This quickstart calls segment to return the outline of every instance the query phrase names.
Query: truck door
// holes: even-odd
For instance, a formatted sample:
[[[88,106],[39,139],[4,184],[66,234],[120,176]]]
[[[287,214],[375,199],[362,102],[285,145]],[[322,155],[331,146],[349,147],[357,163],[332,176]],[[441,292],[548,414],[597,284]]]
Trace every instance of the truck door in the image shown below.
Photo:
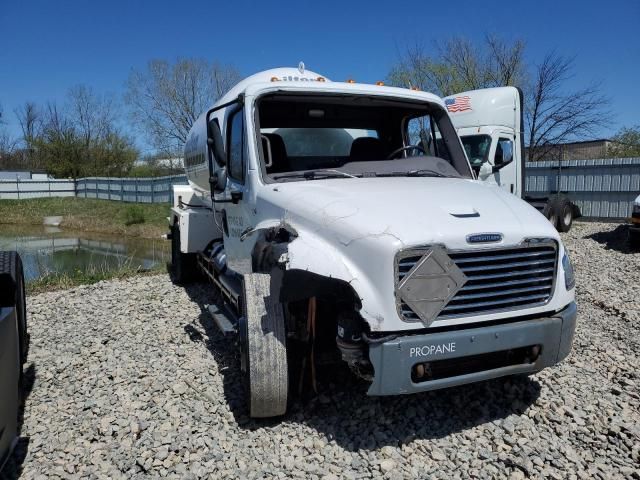
[[[524,148],[523,144],[522,97],[520,90],[514,87],[502,87],[476,90],[461,93],[444,98],[451,119],[460,137],[471,164],[479,180],[497,185],[518,196],[522,196],[524,167],[523,158]]]
[[[250,188],[247,176],[247,166],[248,160],[247,137],[245,125],[245,109],[240,106],[228,114],[225,132],[226,139],[227,171],[227,184],[225,190],[221,193],[216,195],[216,210],[220,213],[227,264],[232,269],[239,273],[247,273],[251,271],[251,253],[245,251],[247,247],[241,238],[244,233],[249,230],[251,220],[247,204],[250,200]]]

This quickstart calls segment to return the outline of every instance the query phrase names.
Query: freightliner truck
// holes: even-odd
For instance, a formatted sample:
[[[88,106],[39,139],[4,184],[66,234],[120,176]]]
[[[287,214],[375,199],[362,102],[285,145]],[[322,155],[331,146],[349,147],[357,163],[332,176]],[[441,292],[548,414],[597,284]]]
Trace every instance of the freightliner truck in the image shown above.
[[[443,99],[423,91],[349,82],[334,82],[301,66],[264,71],[243,80],[196,120],[185,144],[185,167],[190,185],[174,187],[174,202],[169,219],[174,279],[185,284],[197,275],[209,280],[218,300],[208,308],[217,326],[237,342],[249,413],[253,418],[284,415],[290,395],[302,385],[315,386],[316,361],[334,356],[368,384],[368,395],[410,394],[510,375],[527,375],[561,362],[570,352],[575,327],[574,274],[569,257],[556,229],[534,208],[504,188],[477,179]],[[488,122],[495,113],[489,104],[481,113]]]
[[[575,218],[580,216],[580,210],[571,200],[568,194],[557,191],[548,195],[526,191],[524,149],[523,97],[521,90],[515,87],[499,87],[464,92],[444,98],[450,117],[460,137],[471,165],[478,179],[496,185],[525,200],[538,210],[561,232],[569,231]]]

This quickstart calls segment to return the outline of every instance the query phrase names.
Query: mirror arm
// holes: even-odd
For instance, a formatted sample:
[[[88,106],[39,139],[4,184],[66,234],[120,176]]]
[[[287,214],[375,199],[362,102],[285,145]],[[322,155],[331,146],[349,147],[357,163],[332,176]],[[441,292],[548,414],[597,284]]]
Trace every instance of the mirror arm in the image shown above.
[[[492,173],[496,173],[497,172],[514,161],[512,157],[509,161],[502,163],[499,165],[494,165],[492,168]]]

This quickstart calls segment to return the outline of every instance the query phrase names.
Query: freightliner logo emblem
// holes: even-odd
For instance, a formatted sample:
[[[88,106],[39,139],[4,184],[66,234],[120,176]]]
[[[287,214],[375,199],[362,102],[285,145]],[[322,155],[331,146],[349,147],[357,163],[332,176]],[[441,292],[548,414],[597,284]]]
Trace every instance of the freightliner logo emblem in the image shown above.
[[[482,233],[480,234],[475,234],[467,236],[466,239],[468,243],[476,244],[479,243],[493,243],[502,241],[503,237],[502,233]]]

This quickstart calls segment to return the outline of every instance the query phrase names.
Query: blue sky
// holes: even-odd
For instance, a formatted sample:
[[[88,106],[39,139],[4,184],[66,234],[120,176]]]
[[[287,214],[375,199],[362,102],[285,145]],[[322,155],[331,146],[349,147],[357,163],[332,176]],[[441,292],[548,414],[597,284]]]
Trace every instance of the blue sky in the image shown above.
[[[359,81],[372,82],[383,79],[404,48],[419,41],[429,48],[434,40],[457,34],[478,41],[488,32],[508,39],[523,38],[527,43],[527,58],[534,63],[552,48],[561,54],[577,56],[575,74],[570,86],[579,87],[595,80],[603,81],[603,93],[611,98],[616,122],[600,134],[606,137],[622,126],[640,124],[640,97],[637,87],[640,83],[640,1],[611,0],[607,2],[547,0],[532,2],[486,0],[482,2],[360,1],[274,1],[250,2],[242,0],[218,2],[199,0],[188,2],[118,0],[82,1],[0,0],[0,97],[11,131],[17,135],[18,127],[12,110],[28,99],[42,104],[48,100],[62,101],[68,88],[81,83],[92,86],[96,92],[121,95],[130,69],[144,67],[148,60],[154,58],[199,57],[233,64],[245,75],[276,66],[295,66],[303,59],[308,68],[335,80],[353,77]]]

